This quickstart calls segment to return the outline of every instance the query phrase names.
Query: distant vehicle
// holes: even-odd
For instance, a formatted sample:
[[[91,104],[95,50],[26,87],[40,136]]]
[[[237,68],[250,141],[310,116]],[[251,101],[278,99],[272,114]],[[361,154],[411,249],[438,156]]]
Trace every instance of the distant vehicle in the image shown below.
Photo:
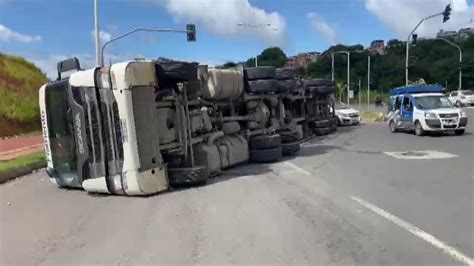
[[[410,86],[393,89],[390,91],[389,120],[389,127],[392,133],[399,131],[410,131],[414,130],[416,135],[421,136],[428,132],[453,132],[457,135],[461,135],[465,133],[465,129],[468,122],[467,114],[459,108],[456,108],[450,100],[446,96],[442,94],[442,87],[439,85],[420,85],[418,86]]]
[[[463,90],[459,91],[454,91],[449,94],[449,100],[457,106],[459,107],[468,106],[474,106],[474,92],[470,90]]]
[[[336,108],[335,113],[338,118],[338,124],[341,125],[359,125],[361,120],[359,111],[344,105],[340,105],[342,106],[336,106]]]
[[[382,102],[382,98],[378,97],[376,97],[375,102],[375,107],[383,107],[384,105],[383,100]]]

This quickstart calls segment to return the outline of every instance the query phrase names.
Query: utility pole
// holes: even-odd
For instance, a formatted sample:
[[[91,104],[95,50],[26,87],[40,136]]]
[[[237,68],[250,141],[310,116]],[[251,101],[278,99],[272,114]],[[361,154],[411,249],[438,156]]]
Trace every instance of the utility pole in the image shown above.
[[[103,64],[103,62],[101,60],[100,41],[100,35],[98,17],[98,0],[94,0],[94,14],[95,34],[95,40],[96,60],[96,66],[102,66]]]
[[[359,88],[358,92],[359,104],[359,111],[361,111],[361,81],[359,78],[358,88]]]
[[[441,38],[435,38],[436,40],[440,40],[445,42],[454,47],[458,49],[459,53],[459,81],[458,90],[459,92],[462,88],[462,69],[461,64],[462,66],[463,56],[462,51],[460,46],[447,39]]]
[[[350,89],[350,52],[348,52],[347,55],[347,104],[349,107],[350,103],[350,99],[349,95]]]
[[[450,4],[448,4],[443,12],[432,15],[424,18],[420,20],[418,24],[415,27],[410,33],[408,36],[406,43],[406,52],[405,73],[405,85],[408,86],[409,78],[409,55],[410,39],[418,27],[426,20],[439,16],[443,15],[443,23],[450,19],[451,9]]]
[[[369,54],[368,59],[368,72],[367,89],[367,104],[368,104],[367,108],[367,112],[370,112],[370,86],[371,78],[370,80],[371,63],[371,57]]]

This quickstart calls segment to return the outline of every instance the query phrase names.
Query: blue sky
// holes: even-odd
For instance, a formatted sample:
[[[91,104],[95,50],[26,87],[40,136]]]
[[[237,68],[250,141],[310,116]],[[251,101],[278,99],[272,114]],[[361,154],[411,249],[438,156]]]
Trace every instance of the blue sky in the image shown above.
[[[405,36],[421,17],[441,11],[449,1],[440,0],[176,0],[99,0],[100,22],[103,40],[136,27],[152,27],[184,29],[186,23],[195,23],[197,27],[197,42],[187,44],[185,35],[180,34],[142,33],[115,43],[106,50],[106,59],[120,60],[138,56],[153,58],[160,56],[185,60],[193,60],[210,64],[217,64],[227,61],[239,61],[252,56],[266,47],[276,45],[281,46],[288,55],[306,51],[322,51],[332,44],[337,43],[351,44],[360,43],[367,47],[373,39],[390,39]],[[93,25],[93,0],[0,0],[0,51],[25,57],[33,61],[49,74],[54,71],[55,63],[62,58],[73,55],[80,57],[86,66],[93,64],[95,51],[92,33]],[[453,19],[444,25],[439,17],[421,27],[418,35],[432,35],[440,29],[455,29],[466,26],[474,27],[469,21],[474,17],[474,0],[453,0]],[[250,27],[256,24],[263,25],[268,23],[272,26]],[[237,23],[245,23],[247,27],[238,27]]]

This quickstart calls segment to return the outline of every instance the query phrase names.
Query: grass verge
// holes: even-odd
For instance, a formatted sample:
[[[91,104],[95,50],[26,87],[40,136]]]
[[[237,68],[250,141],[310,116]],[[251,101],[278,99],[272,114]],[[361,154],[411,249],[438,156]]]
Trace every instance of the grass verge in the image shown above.
[[[382,122],[386,121],[386,115],[382,112],[363,112],[362,111],[361,116],[362,121],[367,122]]]
[[[31,165],[37,163],[44,162],[45,160],[44,152],[42,150],[41,152],[37,152],[29,155],[21,156],[17,158],[11,160],[5,161],[0,161],[0,173],[3,173],[8,172],[13,170]]]

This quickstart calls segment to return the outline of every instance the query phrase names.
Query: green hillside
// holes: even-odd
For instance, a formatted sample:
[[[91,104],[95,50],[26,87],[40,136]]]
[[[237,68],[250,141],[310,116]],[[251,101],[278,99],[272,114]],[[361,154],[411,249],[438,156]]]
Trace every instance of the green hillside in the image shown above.
[[[0,136],[5,136],[23,133],[40,128],[38,96],[38,91],[41,86],[48,81],[44,73],[33,64],[20,57],[11,56],[0,53]]]

